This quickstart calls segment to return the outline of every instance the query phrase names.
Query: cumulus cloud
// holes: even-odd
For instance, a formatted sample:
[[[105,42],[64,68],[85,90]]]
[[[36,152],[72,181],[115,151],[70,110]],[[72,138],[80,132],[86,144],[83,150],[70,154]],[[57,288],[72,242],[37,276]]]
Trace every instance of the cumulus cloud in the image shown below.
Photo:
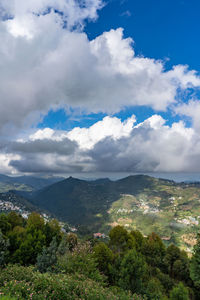
[[[96,144],[90,152],[91,157],[95,163],[95,167],[100,171],[127,172],[155,172],[160,171],[167,172],[194,171],[195,165],[191,165],[191,161],[190,157],[194,151],[191,146],[193,141],[196,142],[194,137],[195,133],[192,129],[185,128],[183,122],[175,123],[170,127],[165,125],[165,121],[162,117],[155,115],[134,127],[129,136],[118,139],[120,140],[115,140],[107,138]]]
[[[86,20],[96,21],[99,11],[104,5],[102,0],[0,0],[0,97],[1,101],[0,120],[1,143],[0,148],[0,172],[10,174],[21,172],[30,173],[56,173],[110,171],[125,171],[129,172],[146,171],[200,171],[198,164],[200,150],[199,123],[200,106],[198,100],[192,100],[187,103],[181,102],[180,95],[191,90],[195,93],[200,88],[200,75],[194,70],[190,70],[188,66],[178,65],[169,70],[165,69],[164,62],[136,55],[134,49],[134,41],[130,38],[125,38],[122,28],[105,32],[90,42],[84,30]],[[194,128],[187,128],[184,123],[180,122],[167,126],[164,119],[157,114],[138,124],[134,116],[122,122],[119,118],[108,116],[88,128],[75,128],[68,132],[47,128],[28,133],[30,129],[51,109],[77,107],[86,113],[97,112],[103,112],[111,115],[125,107],[142,105],[150,107],[157,111],[164,111],[172,107],[176,114],[192,117]],[[19,140],[14,129],[23,127],[23,134]],[[12,129],[12,138],[8,136],[8,130]]]
[[[137,123],[134,116],[122,122],[116,117],[107,117],[88,128],[76,128],[68,132],[47,129],[39,130],[29,136],[24,140],[12,142],[2,145],[1,154],[6,156],[7,161],[4,163],[7,171],[33,173],[57,173],[62,174],[88,172],[200,172],[200,165],[197,163],[200,159],[200,140],[199,133],[193,128],[187,128],[182,121],[174,123],[170,126],[166,125],[165,119],[158,115],[154,115],[141,123]]]
[[[114,113],[126,106],[137,105],[146,105],[158,110],[166,110],[171,104],[176,102],[178,95],[177,91],[192,88],[200,88],[200,78],[195,71],[189,70],[187,66],[175,66],[172,70],[166,71],[162,61],[136,56],[133,47],[133,41],[129,38],[124,38],[122,28],[105,32],[90,42],[87,36],[83,31],[86,19],[95,20],[99,11],[103,5],[102,0],[87,0],[83,1],[73,0],[32,0],[28,1],[16,0],[2,0],[0,6],[0,37],[1,41],[0,48],[0,97],[1,101],[0,122],[0,128],[13,124],[19,126],[37,121],[51,108],[62,107],[78,107],[88,112],[99,112]]]
[[[198,100],[191,100],[187,103],[183,103],[179,105],[174,109],[177,114],[184,116],[190,117],[193,123],[193,125],[198,132],[200,132],[200,101]]]

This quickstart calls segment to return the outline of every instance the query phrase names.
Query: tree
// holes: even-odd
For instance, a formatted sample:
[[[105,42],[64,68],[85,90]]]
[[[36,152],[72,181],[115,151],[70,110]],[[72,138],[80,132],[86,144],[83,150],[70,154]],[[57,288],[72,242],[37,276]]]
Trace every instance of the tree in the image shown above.
[[[146,290],[146,293],[145,293],[148,297],[148,299],[157,300],[163,300],[163,287],[159,280],[156,278],[151,278],[148,283]]]
[[[25,238],[18,249],[16,251],[14,255],[15,262],[19,262],[19,263],[24,265],[35,264],[37,256],[41,253],[43,248],[45,244],[45,235],[41,232],[43,231],[39,230],[35,229],[34,232],[32,229],[31,232],[26,232],[26,234]]]
[[[110,240],[109,245],[114,252],[119,253],[127,250],[132,249],[135,247],[135,241],[133,236],[129,234],[128,233],[126,229],[124,229],[124,227],[118,225],[112,229],[111,230],[109,234]]]
[[[44,220],[41,215],[35,212],[34,212],[30,214],[28,218],[27,224],[27,228],[29,231],[37,229],[38,230],[39,230],[43,231],[44,229]]]
[[[3,214],[0,214],[0,229],[3,235],[6,235],[7,233],[11,228],[11,224],[9,223],[7,215],[5,213],[1,213]]]
[[[14,263],[18,262],[15,259],[15,253],[20,247],[20,246],[25,239],[26,237],[26,232],[25,228],[24,228],[20,226],[15,226],[11,232],[10,230],[8,234],[9,244],[9,253],[10,257],[9,258],[10,262]]]
[[[56,219],[53,219],[51,220],[45,224],[44,232],[45,232],[46,240],[46,244],[48,247],[54,237],[56,237],[57,243],[59,244],[62,238],[61,229],[61,227],[59,223]]]
[[[78,243],[75,248],[71,251],[66,252],[65,255],[61,256],[58,257],[58,265],[61,270],[67,273],[74,274],[78,274],[76,273],[82,274],[87,277],[93,280],[102,282],[105,278],[106,277],[102,275],[97,267],[97,262],[93,255],[91,246],[89,242],[86,242],[82,243]]]
[[[133,230],[130,232],[130,236],[131,234],[134,238],[135,242],[136,250],[140,252],[141,251],[144,244],[145,239],[144,238],[141,232],[137,230]]]
[[[54,270],[57,262],[57,256],[56,254],[57,250],[57,246],[56,237],[54,237],[48,248],[44,247],[42,253],[38,255],[37,260],[36,267],[37,265],[38,270],[42,273],[46,272],[50,272]]]
[[[134,293],[138,293],[139,294],[143,292],[143,287],[144,279],[147,268],[146,263],[143,257],[140,253],[137,253],[135,249],[132,249],[127,252],[124,257],[121,263],[120,274],[119,286],[124,289],[129,290],[130,290]]]
[[[166,254],[164,260],[170,276],[174,278],[177,273],[178,270],[180,266],[178,262],[176,261],[180,260],[181,260],[181,253],[180,249],[173,244],[171,244],[167,249]],[[176,262],[176,265],[175,263]]]
[[[6,259],[8,252],[8,248],[9,244],[8,240],[7,240],[4,238],[2,233],[0,229],[0,267],[1,267],[6,263]]]
[[[8,215],[7,217],[8,221],[10,224],[12,229],[17,226],[21,226],[19,227],[23,226],[24,221],[22,216],[13,211],[11,211]]]
[[[189,294],[188,289],[183,285],[184,284],[180,282],[176,287],[174,287],[170,293],[170,298],[168,299],[173,300],[189,300]]]
[[[143,245],[142,249],[142,253],[143,253],[148,264],[154,267],[162,268],[163,266],[163,262],[166,251],[165,245],[157,234],[153,232],[153,233],[149,235],[146,241]]]
[[[186,252],[181,250],[179,259],[176,260],[173,265],[173,274],[176,279],[186,281],[184,282],[188,282],[190,279],[189,262],[189,260]]]
[[[191,260],[190,269],[190,275],[193,281],[196,288],[200,290],[200,232],[197,237],[197,243],[194,247],[194,252]]]
[[[111,264],[112,264],[114,256],[112,252],[105,243],[101,242],[95,245],[93,250],[94,252],[94,258],[96,259],[98,266],[99,270],[105,274],[105,275],[109,277],[110,275]]]

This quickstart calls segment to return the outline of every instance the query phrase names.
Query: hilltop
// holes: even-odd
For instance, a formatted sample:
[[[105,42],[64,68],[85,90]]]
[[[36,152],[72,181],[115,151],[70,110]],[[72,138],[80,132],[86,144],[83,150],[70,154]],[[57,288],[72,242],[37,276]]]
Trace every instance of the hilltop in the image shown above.
[[[144,175],[134,175],[116,181],[106,180],[85,181],[71,177],[47,187],[38,192],[31,201],[33,204],[49,211],[62,220],[74,225],[86,225],[90,232],[99,231],[106,232],[112,227],[118,225],[122,225],[129,229],[138,228],[145,236],[154,231],[159,234],[166,243],[174,242],[189,251],[191,250],[195,242],[195,235],[199,227],[200,215],[200,190],[199,183],[176,183],[170,180],[159,179]]]

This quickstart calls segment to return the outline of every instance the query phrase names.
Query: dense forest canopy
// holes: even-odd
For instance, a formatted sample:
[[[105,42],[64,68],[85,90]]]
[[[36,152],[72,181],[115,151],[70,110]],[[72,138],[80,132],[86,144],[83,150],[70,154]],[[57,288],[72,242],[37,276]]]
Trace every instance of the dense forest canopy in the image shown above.
[[[0,292],[4,295],[15,297],[19,299],[79,299],[124,299],[199,299],[200,293],[200,234],[197,238],[192,257],[188,257],[187,253],[173,244],[167,247],[156,233],[152,233],[145,238],[138,230],[128,231],[122,226],[113,227],[108,236],[104,239],[72,233],[67,225],[63,228],[57,220],[53,219],[46,221],[37,213],[31,213],[27,220],[13,211],[8,214],[0,214]]]

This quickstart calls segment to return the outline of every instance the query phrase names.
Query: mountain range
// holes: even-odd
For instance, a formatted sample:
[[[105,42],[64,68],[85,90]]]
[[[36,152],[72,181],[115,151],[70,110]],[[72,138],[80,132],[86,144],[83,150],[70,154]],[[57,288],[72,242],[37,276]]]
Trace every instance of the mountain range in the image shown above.
[[[16,179],[25,188],[15,192],[16,195],[25,197],[30,206],[46,211],[60,220],[77,227],[81,225],[86,227],[88,232],[102,232],[107,233],[111,227],[118,225],[124,226],[128,229],[139,229],[145,236],[154,231],[160,235],[167,244],[173,242],[190,252],[196,240],[196,234],[199,229],[200,217],[200,185],[198,182],[194,183],[179,183],[169,180],[156,178],[145,175],[136,175],[113,181],[107,178],[95,180],[82,180],[71,177],[58,181],[60,178],[46,179],[39,179],[31,177],[27,178],[23,177]],[[5,179],[4,183],[8,183],[7,178],[0,176],[0,181]],[[52,184],[53,180],[57,181]],[[30,190],[26,189],[28,186]]]
[[[13,177],[0,174],[0,193],[8,192],[8,191],[12,190],[16,190],[20,191],[29,192],[35,191],[43,188],[49,185],[59,181],[63,179],[62,177],[52,177],[46,178],[29,176],[25,176]]]

